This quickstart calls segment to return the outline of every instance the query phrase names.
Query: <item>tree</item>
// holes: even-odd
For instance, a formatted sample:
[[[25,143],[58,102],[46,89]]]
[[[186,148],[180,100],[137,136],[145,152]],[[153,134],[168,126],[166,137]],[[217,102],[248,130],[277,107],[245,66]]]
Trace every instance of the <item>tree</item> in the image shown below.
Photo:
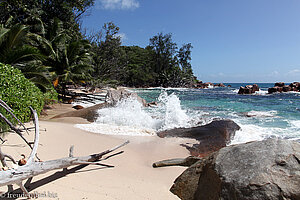
[[[94,5],[94,0],[25,0],[2,0],[0,4],[0,23],[3,24],[9,20],[12,25],[19,23],[30,26],[30,31],[35,33],[42,34],[46,33],[48,29],[53,25],[51,23],[55,17],[56,18],[63,22],[63,26],[68,32],[68,34],[78,38],[82,38],[79,29],[79,22],[82,16],[90,7]]]
[[[28,31],[28,27],[23,25],[18,24],[6,29],[4,25],[0,25],[0,62],[7,64],[13,65],[13,66],[18,68],[22,71],[26,78],[30,79],[33,82],[41,89],[45,92],[51,85],[48,79],[47,74],[47,69],[42,64],[43,56],[38,49],[30,44],[30,37],[35,36]]]
[[[117,27],[113,22],[105,23],[101,31],[89,37],[92,44],[92,49],[94,56],[95,69],[94,76],[96,78],[101,82],[107,82],[112,80],[119,81],[123,79],[124,73],[124,68],[126,64],[125,56],[125,52],[121,47],[121,39],[118,35],[119,31],[119,27]]]
[[[187,43],[189,44],[183,44],[183,46],[179,49],[178,54],[179,63],[181,67],[183,75],[183,78],[186,83],[189,83],[194,80],[194,77],[191,64],[191,49],[193,48],[191,44],[192,43]]]
[[[143,48],[136,46],[124,46],[122,47],[125,51],[127,64],[124,71],[125,71],[124,78],[123,82],[128,86],[142,87],[143,86],[154,86],[154,73],[152,68],[153,64],[153,62],[151,58],[154,51],[149,48]]]
[[[174,83],[172,79],[171,78],[169,73],[172,73],[178,70],[178,64],[176,55],[177,49],[177,44],[172,41],[172,36],[171,34],[167,34],[163,35],[162,33],[157,34],[159,35],[154,36],[150,39],[150,43],[149,47],[153,49],[155,53],[153,59],[155,63],[154,71],[156,74],[156,84],[159,86],[167,87],[168,86],[172,86]]]
[[[92,61],[92,57],[89,51],[91,46],[87,40],[76,40],[68,42],[66,40],[59,44],[55,44],[56,48],[51,53],[45,63],[49,66],[49,70],[52,75],[52,79],[57,81],[57,83],[62,87],[62,93],[65,93],[66,84],[71,83],[79,83],[90,79],[90,75],[93,70]]]

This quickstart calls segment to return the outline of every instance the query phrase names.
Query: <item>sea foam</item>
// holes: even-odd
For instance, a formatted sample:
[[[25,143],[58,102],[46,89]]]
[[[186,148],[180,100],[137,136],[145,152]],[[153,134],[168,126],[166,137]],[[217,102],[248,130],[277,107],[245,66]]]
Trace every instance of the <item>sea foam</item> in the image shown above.
[[[98,117],[94,123],[88,124],[77,124],[76,127],[85,130],[96,133],[118,135],[132,135],[137,136],[154,135],[158,131],[180,127],[190,127],[199,122],[194,120],[187,114],[187,110],[183,109],[181,105],[181,102],[177,95],[173,93],[169,95],[164,90],[157,99],[159,105],[154,107],[144,108],[141,103],[137,101],[137,99],[133,97],[121,100],[115,107],[105,108],[98,110]]]

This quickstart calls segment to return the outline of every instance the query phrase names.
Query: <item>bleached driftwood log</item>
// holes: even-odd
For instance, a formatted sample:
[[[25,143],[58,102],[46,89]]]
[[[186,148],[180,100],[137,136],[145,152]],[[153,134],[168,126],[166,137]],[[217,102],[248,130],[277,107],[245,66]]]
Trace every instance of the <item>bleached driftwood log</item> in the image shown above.
[[[65,169],[70,166],[77,165],[86,164],[84,165],[95,164],[110,167],[114,166],[106,165],[99,162],[118,154],[123,153],[123,151],[103,158],[103,156],[112,152],[124,146],[130,142],[128,141],[111,149],[104,151],[103,152],[82,157],[73,157],[73,145],[69,151],[69,157],[53,160],[41,162],[39,161],[35,161],[39,140],[39,129],[38,116],[35,110],[30,108],[33,114],[34,119],[35,133],[35,137],[33,147],[30,146],[32,149],[31,153],[26,164],[22,166],[18,166],[17,168],[6,168],[6,171],[0,171],[0,186],[10,185],[15,184],[19,185],[24,193],[29,195],[25,187],[23,186],[22,181],[31,178],[36,175],[43,174],[52,170],[59,169]],[[0,145],[0,160],[4,166],[2,167],[7,167],[5,160],[6,157],[10,159],[15,163],[15,161],[12,157],[8,155],[3,153]],[[9,125],[14,131],[15,129],[20,136],[21,132],[9,122]],[[0,118],[6,122],[8,121],[2,114]],[[0,106],[2,107],[7,106],[0,101]]]

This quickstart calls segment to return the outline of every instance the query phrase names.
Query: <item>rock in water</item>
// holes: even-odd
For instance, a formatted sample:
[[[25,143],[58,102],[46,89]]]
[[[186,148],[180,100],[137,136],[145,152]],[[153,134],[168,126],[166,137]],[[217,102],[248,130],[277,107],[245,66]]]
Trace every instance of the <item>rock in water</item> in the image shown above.
[[[210,156],[199,161],[182,173],[175,181],[171,191],[182,199],[187,200],[207,200],[205,199],[217,200],[221,199],[228,200],[272,200],[276,199],[289,200],[300,200],[300,144],[294,141],[275,139],[268,139],[266,140],[253,142],[226,147],[221,149]]]
[[[218,150],[221,148],[226,146],[234,136],[236,131],[240,129],[240,128],[234,121],[230,120],[216,120],[206,125],[190,128],[177,128],[160,132],[156,134],[160,137],[182,137],[195,139],[201,143],[195,144],[191,147],[185,145],[181,145],[185,147],[191,152],[191,155],[196,156],[202,156],[200,157],[206,156],[213,152]]]
[[[238,94],[252,94],[256,92],[257,91],[259,91],[259,86],[256,84],[252,84],[254,85],[247,85],[244,87],[241,86],[238,92]]]

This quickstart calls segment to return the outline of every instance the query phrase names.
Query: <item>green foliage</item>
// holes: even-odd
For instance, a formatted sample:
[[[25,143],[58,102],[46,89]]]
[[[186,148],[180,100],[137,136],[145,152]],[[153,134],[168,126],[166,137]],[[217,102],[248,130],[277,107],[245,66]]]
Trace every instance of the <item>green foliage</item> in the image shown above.
[[[9,28],[5,28],[0,25],[0,62],[7,64],[13,65],[13,66],[18,68],[22,71],[26,78],[30,79],[33,82],[40,88],[45,91],[50,87],[51,87],[51,83],[48,79],[47,74],[47,69],[42,64],[43,56],[36,47],[32,46],[30,43],[32,37],[39,37],[35,34],[29,33],[28,28],[23,25],[17,24]]]
[[[121,47],[121,39],[118,35],[119,31],[119,27],[110,22],[104,24],[103,29],[97,34],[90,37],[90,42],[92,43],[92,47],[93,57],[95,65],[94,77],[102,81],[102,82],[106,82],[109,80],[119,80],[119,82],[123,80],[123,76],[127,72],[123,70],[126,64],[126,56],[124,51]]]
[[[124,83],[129,86],[139,87],[154,86],[155,78],[156,75],[152,68],[153,64],[152,58],[153,52],[151,49],[147,48],[143,48],[136,46],[129,46],[125,47],[124,45],[123,49],[125,50],[127,58],[127,63],[128,63],[125,70],[126,72],[124,75]]]
[[[94,5],[94,0],[45,0],[41,1],[33,0],[1,0],[0,5],[0,23],[3,24],[10,20],[10,24],[15,24],[19,23],[30,26],[31,32],[43,35],[43,34],[47,33],[48,29],[52,26],[52,22],[54,18],[58,18],[59,20],[63,22],[63,26],[68,32],[68,34],[77,37],[81,37],[79,30],[79,21],[81,17],[90,7]]]
[[[50,73],[52,73],[52,80],[58,80],[58,82],[62,88],[64,93],[65,85],[69,83],[79,83],[83,81],[89,80],[91,77],[90,73],[93,71],[92,60],[92,56],[89,51],[91,47],[87,40],[79,40],[67,42],[67,40],[61,39],[63,40],[53,41],[52,46],[53,51],[49,52],[49,55],[45,63],[49,68]]]
[[[56,102],[58,102],[58,94],[54,88],[53,87],[49,89],[48,90],[48,91],[43,94],[45,104],[47,105],[52,104]]]
[[[90,36],[86,41],[80,31],[80,20],[84,13],[94,4],[95,0],[45,0],[41,1],[31,0],[1,0],[0,5],[0,62],[9,64],[21,70],[23,74],[44,92],[49,91],[45,96],[47,102],[56,95],[53,91],[52,82],[58,91],[65,93],[66,84],[73,83],[89,83],[100,86],[107,85],[120,85],[140,87],[152,86],[175,87],[189,86],[195,80],[191,64],[191,43],[185,44],[180,48],[173,42],[171,34],[159,33],[151,38],[149,45],[145,48],[134,46],[123,47],[119,33],[120,28],[111,22],[105,23],[100,31]]]
[[[191,65],[190,63],[191,59],[191,52],[192,44],[185,44],[177,51],[178,48],[176,43],[172,41],[172,34],[164,34],[160,33],[151,38],[149,47],[155,52],[152,58],[154,62],[154,72],[158,75],[156,78],[156,85],[166,87],[182,87],[190,84],[193,82],[194,78]]]
[[[0,98],[4,101],[14,110],[14,114],[23,122],[29,121],[31,113],[29,107],[30,105],[34,109],[39,113],[42,109],[44,104],[44,98],[43,94],[32,82],[25,78],[21,71],[8,65],[0,64]],[[3,112],[3,109],[0,111]]]

